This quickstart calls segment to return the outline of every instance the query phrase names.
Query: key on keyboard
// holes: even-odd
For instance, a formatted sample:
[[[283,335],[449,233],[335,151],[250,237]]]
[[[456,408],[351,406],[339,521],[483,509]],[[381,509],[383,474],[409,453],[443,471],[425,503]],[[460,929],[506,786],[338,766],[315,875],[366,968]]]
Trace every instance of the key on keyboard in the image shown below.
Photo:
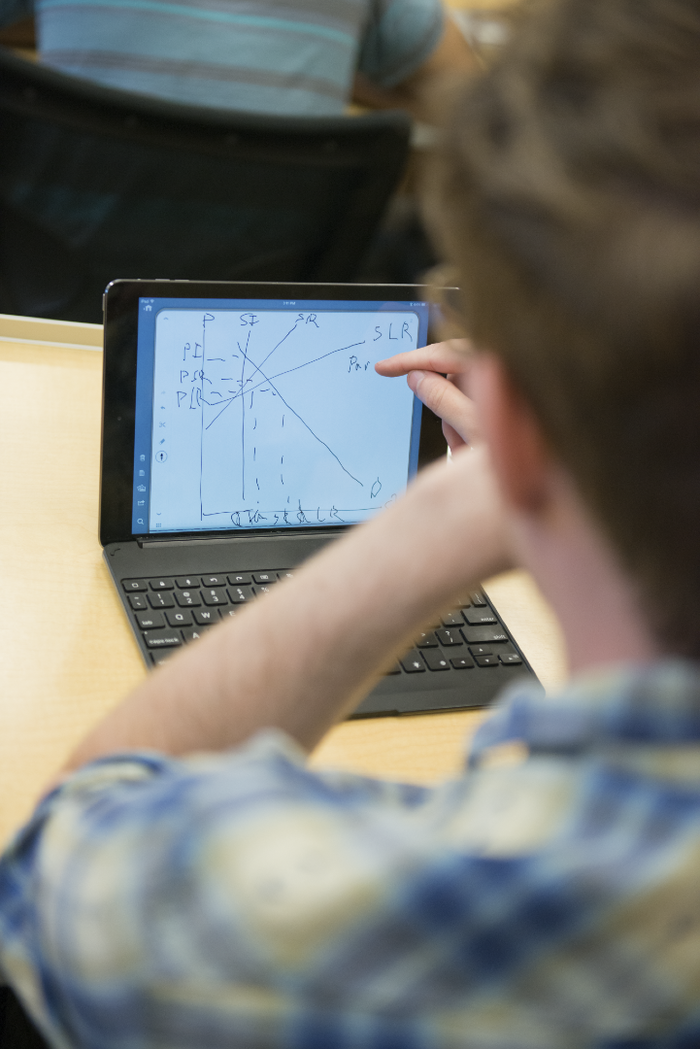
[[[152,579],[129,579],[122,582],[133,620],[154,664],[158,664],[183,645],[197,640],[222,619],[239,614],[245,604],[270,591],[275,583],[293,575],[292,571],[260,569],[248,572],[223,571],[204,576],[160,577]],[[521,666],[522,659],[483,593],[473,592],[460,601],[458,607],[445,613],[435,629],[421,632],[415,639],[415,646],[387,671],[388,675],[404,674],[449,673],[480,668]]]

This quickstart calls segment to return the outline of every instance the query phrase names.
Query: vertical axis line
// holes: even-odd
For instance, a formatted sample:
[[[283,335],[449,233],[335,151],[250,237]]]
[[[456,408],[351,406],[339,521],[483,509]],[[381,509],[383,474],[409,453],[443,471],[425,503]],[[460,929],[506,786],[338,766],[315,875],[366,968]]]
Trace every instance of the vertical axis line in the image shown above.
[[[245,381],[245,372],[251,331],[249,331],[247,337],[245,351],[243,351],[243,359],[240,384],[241,418],[241,472],[242,498],[245,502],[245,393],[244,389]]]
[[[204,365],[206,358],[206,352],[205,337],[206,325],[205,316],[203,313],[202,322],[202,360],[200,386],[200,477],[199,481],[200,501],[200,522],[203,522],[203,455],[204,433],[204,400],[203,393],[204,371]]]

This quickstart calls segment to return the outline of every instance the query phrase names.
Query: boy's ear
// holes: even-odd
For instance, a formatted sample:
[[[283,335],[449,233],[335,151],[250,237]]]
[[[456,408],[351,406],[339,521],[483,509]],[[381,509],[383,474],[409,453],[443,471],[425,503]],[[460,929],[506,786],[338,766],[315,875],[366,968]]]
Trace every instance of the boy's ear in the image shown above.
[[[504,498],[514,509],[525,512],[538,512],[546,502],[551,475],[552,457],[538,422],[525,399],[514,385],[499,357],[487,352],[476,354],[470,376],[470,391],[476,403],[483,432],[490,451],[492,461]]]

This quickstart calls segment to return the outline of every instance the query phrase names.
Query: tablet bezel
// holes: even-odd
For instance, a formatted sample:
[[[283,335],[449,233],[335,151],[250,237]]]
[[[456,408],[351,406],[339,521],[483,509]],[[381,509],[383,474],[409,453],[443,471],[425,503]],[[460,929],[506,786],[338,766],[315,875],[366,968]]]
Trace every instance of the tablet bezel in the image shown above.
[[[102,425],[101,429],[99,535],[101,544],[139,540],[159,541],[195,538],[230,537],[238,532],[216,530],[200,532],[172,533],[159,537],[150,535],[138,536],[132,532],[132,510],[138,316],[140,298],[297,299],[332,299],[429,302],[429,286],[396,284],[300,283],[281,282],[148,280],[123,279],[110,282],[103,297],[104,341]],[[424,410],[421,428],[421,445],[425,440],[427,414]],[[246,530],[245,535],[260,535],[260,529]],[[346,526],[337,525],[333,531],[343,530]],[[264,529],[266,535],[274,534],[270,529]],[[318,527],[307,529],[317,533]],[[296,533],[308,530],[298,528]]]

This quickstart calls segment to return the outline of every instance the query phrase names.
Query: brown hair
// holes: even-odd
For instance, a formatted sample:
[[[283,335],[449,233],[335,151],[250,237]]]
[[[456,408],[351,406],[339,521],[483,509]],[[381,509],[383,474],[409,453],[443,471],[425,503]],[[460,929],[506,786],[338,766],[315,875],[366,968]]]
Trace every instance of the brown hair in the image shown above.
[[[470,331],[478,344],[499,353],[638,587],[643,610],[665,650],[700,657],[700,3],[696,0],[532,0],[514,25],[510,43],[486,74],[467,88],[454,108],[436,184],[442,238],[462,277]]]

